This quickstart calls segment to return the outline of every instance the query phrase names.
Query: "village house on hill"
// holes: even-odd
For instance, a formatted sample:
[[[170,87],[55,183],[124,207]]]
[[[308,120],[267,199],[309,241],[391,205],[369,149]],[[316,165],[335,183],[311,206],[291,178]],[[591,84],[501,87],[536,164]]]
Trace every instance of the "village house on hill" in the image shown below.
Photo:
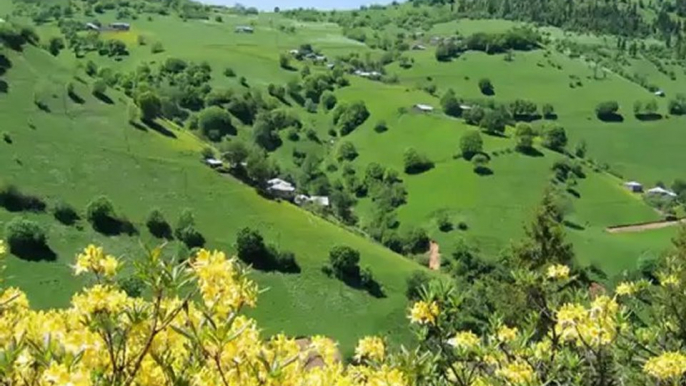
[[[278,178],[274,178],[267,181],[267,191],[277,197],[285,199],[290,199],[294,197],[296,189],[294,185],[287,181]]]
[[[246,33],[250,34],[254,33],[254,28],[249,26],[238,26],[235,28],[235,32],[238,33]]]

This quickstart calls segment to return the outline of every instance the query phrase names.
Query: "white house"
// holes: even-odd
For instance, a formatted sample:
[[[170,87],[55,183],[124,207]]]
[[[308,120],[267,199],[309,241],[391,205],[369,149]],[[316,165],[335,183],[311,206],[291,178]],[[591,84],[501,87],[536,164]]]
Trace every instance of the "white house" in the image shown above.
[[[417,110],[421,112],[433,112],[434,110],[434,108],[432,106],[424,104],[415,104],[414,107]]]
[[[289,49],[289,54],[294,55],[292,56],[296,56],[299,55],[300,51],[297,49],[291,49],[290,51]]]
[[[101,28],[97,25],[93,23],[88,23],[84,26],[86,26],[86,29],[97,31],[101,30],[99,29]]]
[[[659,90],[655,92],[654,95],[659,97],[663,97],[665,96],[665,92],[663,90]]]
[[[254,28],[249,26],[238,26],[235,28],[235,32],[238,33],[252,33],[254,32]]]
[[[677,194],[672,191],[665,189],[661,187],[657,187],[650,189],[645,193],[651,195],[656,195],[673,197],[677,197]]]
[[[423,45],[419,44],[416,44],[412,46],[412,50],[424,50],[427,48]]]
[[[126,31],[130,30],[130,25],[129,23],[115,22],[116,23],[112,23],[108,26],[112,29],[122,31]]]
[[[634,181],[630,181],[623,184],[629,190],[636,193],[644,191],[643,190],[643,186],[641,183]]]
[[[381,73],[377,71],[373,71],[369,72],[360,70],[355,70],[354,74],[361,77],[373,79],[378,78],[379,78],[383,75]]]
[[[213,168],[215,168],[223,166],[223,162],[220,160],[213,158],[208,158],[204,160],[205,164]]]
[[[290,182],[277,178],[275,178],[267,181],[267,190],[273,194],[279,197],[286,198],[290,198],[295,192],[296,188]]]
[[[461,110],[471,110],[473,106],[465,104],[461,104],[460,106]]]
[[[309,196],[303,194],[295,196],[294,202],[298,205],[303,205],[309,203],[316,204],[316,205],[328,207],[330,203],[329,197],[323,196]]]

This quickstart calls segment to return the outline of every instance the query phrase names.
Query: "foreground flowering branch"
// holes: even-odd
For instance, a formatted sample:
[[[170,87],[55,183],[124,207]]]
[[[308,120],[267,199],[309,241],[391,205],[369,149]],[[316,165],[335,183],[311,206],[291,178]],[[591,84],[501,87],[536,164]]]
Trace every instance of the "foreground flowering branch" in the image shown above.
[[[494,314],[486,331],[458,328],[455,318],[463,313],[460,290],[437,280],[422,289],[422,299],[412,304],[407,314],[419,342],[418,348],[390,351],[382,337],[361,338],[350,366],[339,362],[334,342],[318,335],[304,348],[283,334],[263,339],[255,321],[242,314],[244,307],[254,307],[260,289],[246,277],[246,267],[221,252],[200,250],[186,262],[174,263],[163,258],[161,247],[148,251],[145,258],[135,263],[135,271],[146,286],[145,298],[132,298],[117,285],[116,277],[122,263],[99,247],[89,246],[75,259],[75,274],[92,275],[95,283],[74,295],[69,309],[38,311],[30,309],[26,296],[16,288],[0,289],[0,385],[65,385],[74,386],[108,385],[329,386],[395,386],[408,385],[455,386],[612,385],[684,385],[686,370],[686,317],[686,272],[678,257],[668,260],[656,283],[643,281],[621,283],[613,296],[601,293],[590,296],[587,290],[572,285],[576,279],[569,268],[561,264],[512,272],[512,290],[523,290],[535,298],[516,324],[508,325]],[[309,366],[308,361],[313,355],[321,358],[321,366]],[[5,253],[4,243],[0,242],[0,255]]]
[[[228,258],[221,252],[202,250],[187,262],[177,264],[164,260],[160,248],[149,251],[145,259],[136,265],[136,271],[147,287],[149,301],[130,297],[116,285],[115,277],[122,263],[101,248],[90,246],[76,257],[75,274],[92,274],[96,283],[73,296],[71,307],[62,310],[36,311],[30,309],[25,295],[16,288],[3,288],[0,298],[0,385],[65,385],[76,386],[99,385],[247,385],[405,385],[405,379],[402,372],[384,363],[385,345],[381,339],[369,337],[361,342],[356,365],[347,367],[337,361],[335,344],[325,337],[312,337],[310,346],[303,349],[293,340],[283,335],[262,339],[255,321],[241,314],[243,308],[255,306],[258,287],[246,277],[246,270],[234,259]],[[314,354],[322,358],[323,366],[307,369],[306,358]],[[0,255],[5,253],[4,243],[0,242]]]

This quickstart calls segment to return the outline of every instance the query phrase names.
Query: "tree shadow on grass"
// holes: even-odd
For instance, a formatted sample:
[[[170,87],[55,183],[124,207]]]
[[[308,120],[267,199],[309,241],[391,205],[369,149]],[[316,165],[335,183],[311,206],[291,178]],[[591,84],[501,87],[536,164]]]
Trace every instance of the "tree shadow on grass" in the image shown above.
[[[615,123],[620,123],[624,121],[624,119],[622,115],[618,114],[606,114],[604,115],[599,115],[598,118],[599,119],[604,122]]]
[[[93,229],[99,233],[108,236],[118,236],[124,234],[131,236],[138,234],[138,230],[135,227],[133,223],[126,219],[106,217],[92,223]]]
[[[9,85],[6,81],[2,80],[0,80],[0,93],[7,94],[9,91]]]
[[[369,283],[363,283],[359,276],[357,277],[346,277],[340,278],[346,285],[352,288],[359,290],[364,290],[372,296],[376,298],[385,298],[386,295],[378,282],[374,280]]]
[[[635,115],[636,118],[641,121],[655,121],[660,120],[664,117],[660,114],[656,113],[647,113],[643,114],[639,114]]]
[[[57,254],[46,244],[42,243],[40,244],[36,244],[14,245],[10,247],[10,252],[15,255],[19,258],[23,260],[36,262],[43,261],[55,261],[57,258]]]
[[[555,113],[550,113],[552,114],[547,114],[543,115],[543,118],[546,120],[556,120],[558,119],[558,115]]]
[[[571,229],[582,231],[585,230],[585,227],[581,225],[574,222],[568,220],[564,220],[563,223],[563,225]]]
[[[177,138],[176,134],[159,123],[152,120],[145,119],[141,121],[143,122],[142,123],[149,128],[165,136],[172,138]]]
[[[84,104],[85,102],[85,100],[77,94],[74,92],[69,92],[68,95],[71,100],[75,103],[80,104]]]
[[[489,167],[481,166],[480,167],[476,167],[474,168],[474,172],[478,175],[484,177],[493,175],[495,173]]]
[[[45,211],[46,207],[46,203],[39,197],[23,193],[11,186],[0,193],[0,206],[11,212],[30,212],[41,213]]]
[[[581,194],[577,190],[572,188],[570,188],[566,189],[567,192],[576,198],[581,198]]]
[[[109,105],[113,105],[114,103],[114,102],[110,97],[103,93],[93,93],[94,96],[99,100]]]
[[[544,155],[542,152],[535,148],[531,147],[529,148],[519,149],[518,151],[522,154],[532,157],[543,157]]]

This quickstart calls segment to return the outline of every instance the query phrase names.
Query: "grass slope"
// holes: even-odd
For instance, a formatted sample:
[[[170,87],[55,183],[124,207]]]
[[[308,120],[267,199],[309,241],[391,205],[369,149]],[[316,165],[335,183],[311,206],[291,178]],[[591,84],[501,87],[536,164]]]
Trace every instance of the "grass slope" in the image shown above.
[[[92,97],[86,85],[77,85],[78,92],[86,101],[80,106],[66,98],[65,85],[71,78],[71,71],[59,66],[46,52],[31,47],[22,54],[12,56],[14,66],[5,77],[10,86],[8,95],[0,95],[0,118],[14,140],[12,144],[1,143],[0,161],[2,177],[33,193],[46,197],[49,203],[61,198],[82,210],[95,195],[107,194],[119,210],[142,229],[142,242],[154,242],[141,225],[151,207],[160,207],[172,223],[184,208],[192,208],[196,215],[198,226],[207,239],[209,247],[231,251],[237,229],[248,226],[259,229],[267,239],[282,248],[294,251],[303,271],[299,276],[255,272],[253,276],[262,286],[271,289],[260,297],[260,308],[254,312],[268,333],[283,331],[292,334],[325,334],[339,340],[348,353],[355,339],[366,334],[381,333],[402,334],[405,324],[405,277],[418,266],[377,245],[288,204],[264,200],[251,189],[230,178],[220,176],[202,165],[198,157],[199,142],[189,134],[179,130],[173,130],[174,138],[151,131],[142,131],[126,124],[126,106],[120,95],[110,91],[114,104],[110,106]],[[26,262],[13,257],[8,259],[8,284],[17,285],[26,290],[32,303],[41,308],[65,305],[72,294],[84,284],[79,278],[72,278],[70,265],[79,249],[90,243],[102,244],[112,253],[131,260],[141,253],[135,236],[106,237],[94,233],[86,223],[82,232],[60,225],[48,214],[28,214],[48,229],[50,246],[58,253],[58,259],[53,262]],[[361,251],[363,265],[369,265],[385,288],[388,298],[377,299],[325,276],[320,269],[327,259],[329,248],[335,244],[346,244]],[[39,91],[48,99],[51,113],[40,112],[33,104],[33,93]],[[0,210],[0,222],[5,222],[17,215]]]

